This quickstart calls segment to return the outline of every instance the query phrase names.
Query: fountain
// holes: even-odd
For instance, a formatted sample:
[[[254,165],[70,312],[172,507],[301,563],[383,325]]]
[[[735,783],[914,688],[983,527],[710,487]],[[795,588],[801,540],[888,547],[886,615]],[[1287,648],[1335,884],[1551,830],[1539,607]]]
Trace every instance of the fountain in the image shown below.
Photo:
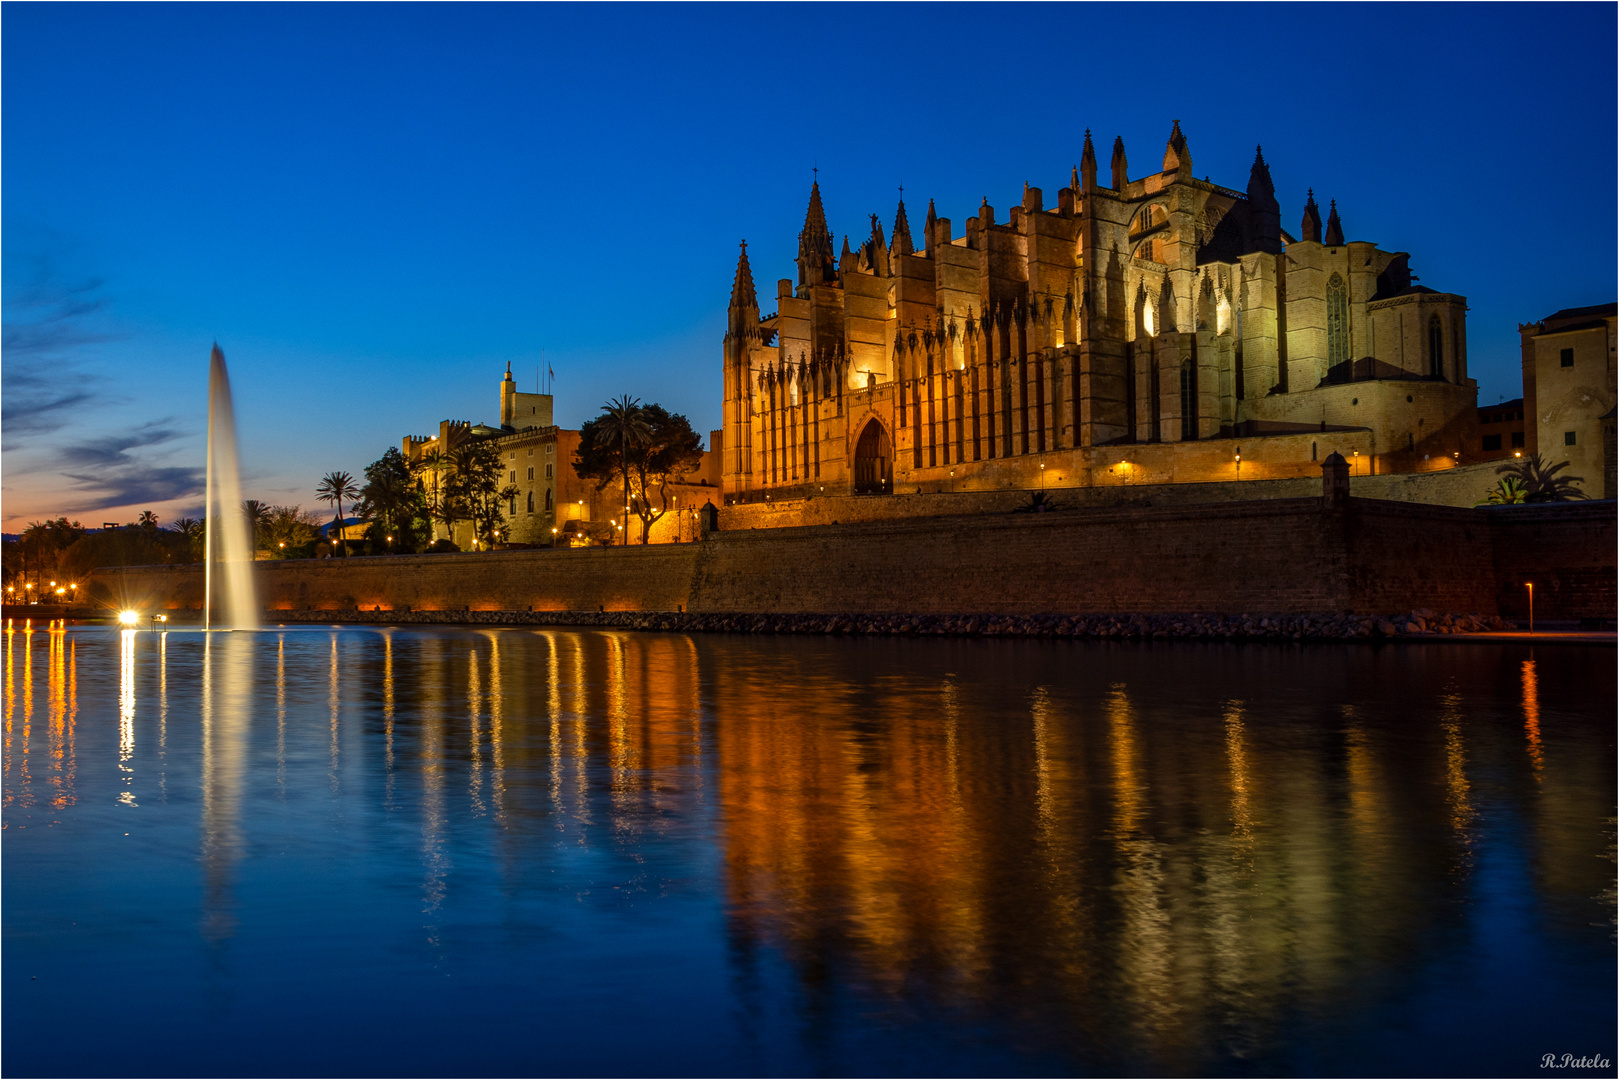
[[[209,385],[205,520],[205,585],[204,628],[213,630],[215,566],[217,560],[223,587],[221,610],[222,629],[253,630],[259,627],[253,568],[254,557],[248,523],[242,509],[238,452],[228,374],[223,354],[216,342],[211,353]]]

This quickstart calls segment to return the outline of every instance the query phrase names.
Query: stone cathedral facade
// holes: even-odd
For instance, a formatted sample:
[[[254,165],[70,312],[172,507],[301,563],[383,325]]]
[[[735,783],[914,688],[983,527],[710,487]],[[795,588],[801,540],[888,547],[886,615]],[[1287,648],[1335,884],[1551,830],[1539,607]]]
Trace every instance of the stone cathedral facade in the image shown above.
[[[1003,219],[986,199],[961,233],[930,204],[916,244],[903,199],[888,237],[874,214],[865,241],[836,250],[816,182],[798,244],[796,278],[777,282],[774,313],[762,315],[744,243],[733,284],[724,349],[723,484],[729,502],[814,495],[1311,476],[1335,449],[1363,472],[1416,471],[1457,465],[1473,442],[1477,385],[1467,374],[1465,298],[1417,284],[1406,254],[1347,239],[1334,202],[1324,223],[1312,191],[1296,238],[1284,229],[1268,166],[1259,151],[1242,191],[1194,177],[1190,149],[1176,122],[1158,169],[1132,180],[1122,139],[1115,141],[1105,187],[1088,131],[1078,166],[1052,206],[1030,185]]]

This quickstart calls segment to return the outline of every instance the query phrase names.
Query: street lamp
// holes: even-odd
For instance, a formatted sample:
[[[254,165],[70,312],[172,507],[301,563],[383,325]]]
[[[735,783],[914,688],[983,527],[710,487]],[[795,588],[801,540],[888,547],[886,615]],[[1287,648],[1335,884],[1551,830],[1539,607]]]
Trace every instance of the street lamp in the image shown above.
[[[1533,602],[1533,582],[1526,582],[1526,588],[1528,589],[1529,605],[1529,630],[1532,634],[1534,629]]]

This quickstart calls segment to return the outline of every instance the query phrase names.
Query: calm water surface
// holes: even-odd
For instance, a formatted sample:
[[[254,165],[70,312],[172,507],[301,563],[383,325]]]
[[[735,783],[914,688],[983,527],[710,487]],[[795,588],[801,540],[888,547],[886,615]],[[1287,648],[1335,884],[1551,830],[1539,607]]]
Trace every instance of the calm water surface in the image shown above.
[[[4,628],[3,1071],[19,1075],[388,1074],[1049,1074],[1099,1072],[1529,1075],[1548,1053],[1614,1057],[1615,656],[1611,649],[1441,645],[1362,647],[692,636],[558,630],[287,628],[248,636],[15,624]]]

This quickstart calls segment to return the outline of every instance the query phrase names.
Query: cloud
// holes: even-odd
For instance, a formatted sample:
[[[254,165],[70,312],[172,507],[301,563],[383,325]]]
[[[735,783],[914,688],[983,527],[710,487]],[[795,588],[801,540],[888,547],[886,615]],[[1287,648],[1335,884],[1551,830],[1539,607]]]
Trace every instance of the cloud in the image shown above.
[[[58,268],[55,250],[63,246],[59,238],[39,237],[35,252],[8,256],[4,315],[0,327],[0,344],[6,360],[0,380],[4,392],[0,404],[0,422],[9,441],[4,449],[14,449],[10,436],[43,434],[66,426],[74,410],[92,401],[100,380],[77,369],[74,360],[81,351],[119,338],[105,324],[109,301],[104,292],[105,281],[98,277],[67,278]]]
[[[124,433],[110,435],[87,442],[67,446],[60,451],[60,460],[67,465],[80,467],[115,468],[138,464],[136,458],[128,452],[132,449],[159,445],[177,438],[182,434],[172,426],[174,417],[149,422]]]
[[[197,497],[204,493],[206,470],[199,466],[155,466],[131,451],[160,446],[184,436],[172,417],[148,422],[132,429],[65,446],[56,453],[62,476],[74,483],[72,489],[79,497],[68,510],[77,512]]]
[[[164,467],[130,466],[112,472],[91,475],[69,472],[63,474],[76,483],[75,490],[90,497],[69,507],[71,513],[125,506],[160,503],[204,495],[205,469],[201,467]]]

